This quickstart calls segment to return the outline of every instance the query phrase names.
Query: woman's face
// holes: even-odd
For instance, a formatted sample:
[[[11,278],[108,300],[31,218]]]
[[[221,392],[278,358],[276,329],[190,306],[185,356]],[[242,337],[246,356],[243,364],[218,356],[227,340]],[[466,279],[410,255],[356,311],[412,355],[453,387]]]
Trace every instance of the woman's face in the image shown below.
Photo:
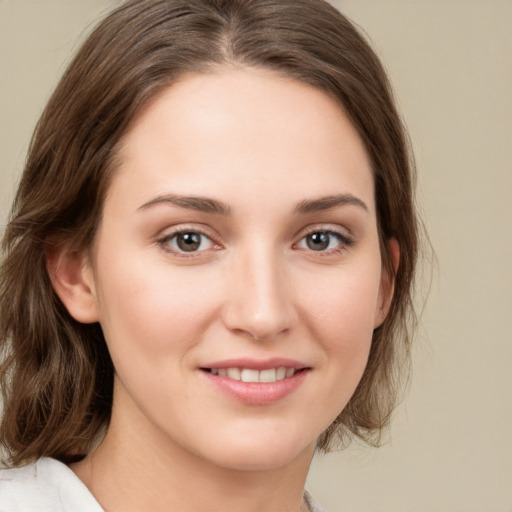
[[[356,388],[366,364],[374,328],[382,321],[385,302],[371,167],[362,142],[343,111],[322,91],[266,71],[249,69],[220,69],[217,73],[187,76],[157,97],[135,122],[121,147],[121,165],[112,182],[105,204],[88,271],[95,313],[102,326],[116,371],[112,428],[144,439],[145,446],[158,445],[158,450],[176,450],[223,467],[253,469],[280,467],[313,450],[317,438],[343,409]]]

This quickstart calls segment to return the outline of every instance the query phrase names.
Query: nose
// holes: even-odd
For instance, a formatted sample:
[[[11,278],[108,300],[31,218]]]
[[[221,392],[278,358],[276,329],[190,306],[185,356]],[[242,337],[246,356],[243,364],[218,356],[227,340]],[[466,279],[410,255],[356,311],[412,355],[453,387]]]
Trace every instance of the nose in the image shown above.
[[[227,299],[224,305],[222,317],[225,325],[229,330],[247,335],[256,340],[265,340],[272,339],[290,330],[297,321],[297,314],[294,306],[290,281],[282,260],[276,255],[272,249],[261,248],[250,250],[233,258],[229,271]]]

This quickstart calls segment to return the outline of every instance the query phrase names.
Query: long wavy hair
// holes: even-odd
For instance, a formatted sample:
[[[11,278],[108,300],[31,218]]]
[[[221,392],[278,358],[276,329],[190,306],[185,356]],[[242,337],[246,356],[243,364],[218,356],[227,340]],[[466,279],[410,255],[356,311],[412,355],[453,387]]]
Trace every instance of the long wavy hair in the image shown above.
[[[16,466],[47,455],[68,463],[84,456],[108,427],[112,403],[114,371],[100,325],[75,322],[54,292],[47,270],[46,255],[55,244],[65,243],[78,251],[89,247],[94,238],[122,136],[148,102],[186,73],[206,73],[222,64],[263,68],[316,87],[332,97],[350,118],[366,147],[373,166],[378,228],[384,269],[396,279],[391,308],[383,324],[374,331],[368,363],[360,383],[345,409],[317,441],[319,449],[327,451],[356,436],[376,445],[396,403],[401,377],[407,371],[413,314],[412,291],[418,248],[418,226],[413,197],[413,166],[406,133],[396,109],[388,79],[379,60],[355,26],[324,0],[134,0],[123,3],[104,19],[86,40],[60,81],[37,125],[2,244],[3,255],[0,271],[0,380],[3,396],[3,417],[0,429],[0,440],[9,463]],[[393,237],[400,243],[400,262],[395,270],[386,242]]]

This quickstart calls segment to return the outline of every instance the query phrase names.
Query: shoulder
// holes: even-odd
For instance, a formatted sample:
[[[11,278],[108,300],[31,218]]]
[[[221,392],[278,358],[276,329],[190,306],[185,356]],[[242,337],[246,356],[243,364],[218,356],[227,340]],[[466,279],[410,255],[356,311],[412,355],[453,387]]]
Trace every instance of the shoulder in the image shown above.
[[[308,512],[327,512],[320,504],[316,502],[309,492],[306,489],[304,492],[304,500],[308,508]]]
[[[56,460],[48,458],[43,458],[35,463],[20,468],[0,469],[0,512],[104,512],[85,486],[68,467]],[[304,498],[310,512],[327,512],[305,490]]]
[[[67,466],[56,460],[48,458],[42,458],[35,463],[20,468],[4,469],[0,470],[0,512],[103,512],[100,506],[94,499],[85,486]]]

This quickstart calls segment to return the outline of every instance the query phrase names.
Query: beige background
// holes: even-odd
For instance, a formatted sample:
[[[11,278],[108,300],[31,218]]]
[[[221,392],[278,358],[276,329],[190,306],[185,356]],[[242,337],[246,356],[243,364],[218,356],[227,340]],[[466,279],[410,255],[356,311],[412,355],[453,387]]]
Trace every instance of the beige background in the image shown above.
[[[414,373],[410,393],[396,415],[388,444],[378,450],[356,446],[338,454],[317,458],[308,485],[330,511],[370,512],[485,512],[512,511],[512,222],[512,2],[508,0],[339,0],[334,3],[366,30],[389,70],[414,141],[420,176],[419,197],[439,263],[414,354]],[[97,16],[115,2],[104,0],[0,0],[0,217],[4,221],[33,126],[66,61]]]

